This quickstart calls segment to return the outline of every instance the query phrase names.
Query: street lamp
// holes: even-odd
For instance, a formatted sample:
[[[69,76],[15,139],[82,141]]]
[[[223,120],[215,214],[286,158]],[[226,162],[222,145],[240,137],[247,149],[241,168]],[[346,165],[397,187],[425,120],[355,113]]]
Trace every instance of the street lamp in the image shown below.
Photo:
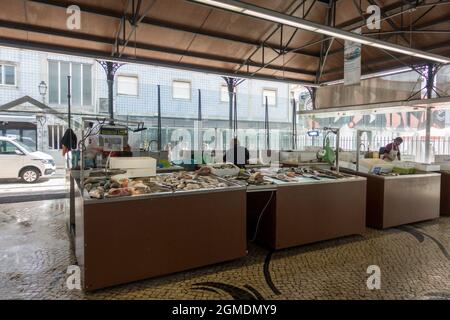
[[[38,87],[39,88],[39,92],[42,97],[43,101],[44,104],[45,102],[45,98],[47,91],[48,88],[46,83],[45,81],[41,81]]]

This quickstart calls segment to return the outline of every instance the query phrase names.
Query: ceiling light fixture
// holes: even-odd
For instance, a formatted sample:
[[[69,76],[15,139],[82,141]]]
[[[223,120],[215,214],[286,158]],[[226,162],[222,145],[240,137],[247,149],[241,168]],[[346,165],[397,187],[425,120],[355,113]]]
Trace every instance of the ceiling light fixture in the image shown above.
[[[374,78],[384,77],[412,71],[413,69],[409,67],[405,67],[405,68],[394,69],[392,70],[384,71],[362,75],[360,80],[364,80]],[[341,80],[337,80],[321,83],[326,86],[342,84],[344,83],[344,79],[339,79]]]
[[[408,55],[414,55],[414,53],[407,49],[405,49],[393,47],[389,45],[377,43],[371,43],[370,45],[374,47],[390,51],[392,51],[403,54]]]
[[[239,12],[243,12],[244,10],[243,8],[229,4],[214,0],[196,0],[193,2],[197,2],[202,3],[207,5],[216,7],[232,11]]]
[[[347,31],[334,28],[296,17],[291,16],[267,9],[234,0],[189,0],[187,1],[199,3],[221,9],[227,10],[281,24],[333,37],[358,43],[365,45],[420,58],[446,64],[450,62],[450,58],[415,49],[410,48],[375,39],[371,39],[367,37]]]
[[[414,56],[417,57],[425,59],[430,59],[428,54],[415,53]],[[444,57],[441,58],[443,59],[437,58],[433,59],[438,62],[445,63],[443,64],[448,63],[449,63],[449,59],[448,59]]]

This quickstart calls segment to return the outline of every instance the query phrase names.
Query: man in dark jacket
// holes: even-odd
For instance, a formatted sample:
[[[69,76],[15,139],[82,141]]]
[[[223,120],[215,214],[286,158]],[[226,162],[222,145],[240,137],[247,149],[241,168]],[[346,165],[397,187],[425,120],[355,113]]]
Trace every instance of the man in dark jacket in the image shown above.
[[[231,162],[238,166],[244,166],[249,163],[248,162],[250,157],[248,149],[240,145],[238,140],[239,139],[235,138],[231,140],[231,149],[227,150],[223,158],[224,163],[225,162]]]

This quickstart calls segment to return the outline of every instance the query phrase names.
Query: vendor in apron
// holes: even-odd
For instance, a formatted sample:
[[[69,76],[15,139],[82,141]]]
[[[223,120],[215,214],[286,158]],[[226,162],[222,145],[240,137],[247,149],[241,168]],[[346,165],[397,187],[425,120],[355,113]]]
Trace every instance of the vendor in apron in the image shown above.
[[[400,146],[403,142],[403,139],[400,137],[396,137],[393,142],[388,144],[384,149],[384,151],[381,157],[384,160],[388,161],[401,160]]]

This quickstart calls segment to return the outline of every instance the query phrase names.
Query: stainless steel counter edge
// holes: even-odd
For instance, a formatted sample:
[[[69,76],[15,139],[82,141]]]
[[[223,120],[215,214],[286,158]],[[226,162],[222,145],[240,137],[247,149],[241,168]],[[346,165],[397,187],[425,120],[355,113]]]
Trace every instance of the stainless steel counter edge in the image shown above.
[[[364,177],[356,176],[353,177],[335,179],[323,180],[310,181],[306,182],[274,182],[276,183],[278,187],[301,186],[306,185],[326,184],[337,183],[343,183],[348,182],[363,181],[368,180]]]
[[[232,186],[224,188],[195,190],[191,191],[186,191],[166,192],[149,194],[118,197],[98,199],[91,199],[86,191],[84,193],[83,199],[86,204],[113,203],[113,202],[130,201],[152,199],[156,198],[171,197],[205,194],[221,192],[244,191],[249,193],[260,192],[266,192],[275,191],[281,187],[286,188],[284,187],[300,186],[321,184],[340,183],[363,181],[368,180],[363,177],[356,176],[349,178],[342,178],[334,180],[329,180],[305,182],[274,182],[276,184],[259,186],[255,185],[243,186]]]
[[[249,185],[246,187],[248,193],[256,192],[260,192],[275,191],[277,190],[278,185],[274,184],[269,184],[271,185]]]
[[[416,174],[399,175],[397,176],[382,176],[370,173],[358,172],[354,170],[345,168],[341,168],[342,172],[349,173],[355,175],[359,175],[371,177],[385,180],[406,179],[420,178],[425,177],[439,176],[442,174],[433,172]]]
[[[172,197],[176,197],[194,195],[215,193],[222,192],[242,191],[246,191],[246,186],[231,186],[231,187],[212,189],[207,189],[188,191],[165,192],[148,194],[140,195],[134,195],[119,197],[115,197],[99,199],[94,199],[90,198],[87,192],[85,191],[83,199],[86,204],[92,204],[109,203],[127,201],[133,201],[151,199],[157,198]]]

